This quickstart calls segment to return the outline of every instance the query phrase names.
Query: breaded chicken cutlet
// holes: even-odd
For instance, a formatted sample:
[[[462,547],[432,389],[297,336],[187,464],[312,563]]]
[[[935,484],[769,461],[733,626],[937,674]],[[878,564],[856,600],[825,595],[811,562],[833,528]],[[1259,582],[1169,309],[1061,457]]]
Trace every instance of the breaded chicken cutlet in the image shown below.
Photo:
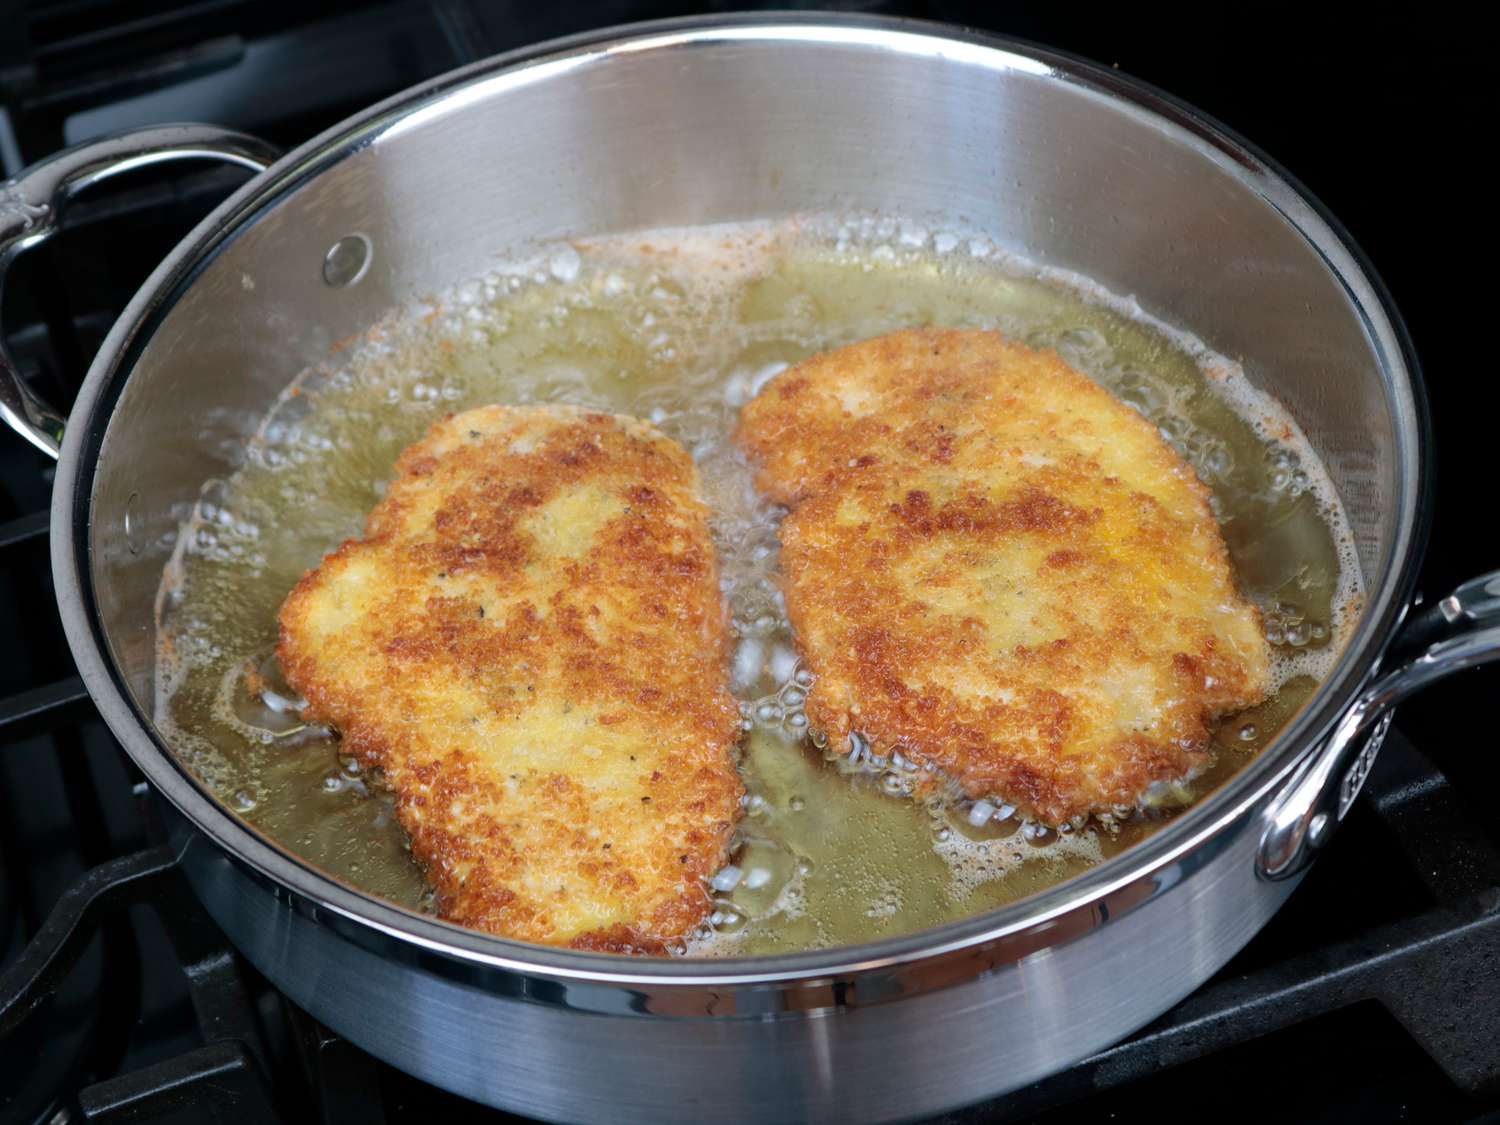
[[[347,542],[301,580],[281,608],[279,656],[288,682],[307,699],[306,715],[341,732],[344,751],[381,770],[443,918],[512,938],[615,952],[657,953],[694,931],[711,908],[704,882],[723,865],[743,793],[732,756],[741,725],[725,674],[726,628],[714,552],[693,462],[679,445],[641,421],[569,408],[492,406],[449,417],[401,454],[387,495],[370,514],[363,540]]]
[[[1238,595],[1207,489],[1146,420],[1051,352],[1038,352],[989,331],[911,330],[873,339],[812,358],[778,375],[743,412],[739,439],[761,466],[760,487],[789,510],[782,525],[782,571],[789,616],[815,680],[806,703],[810,722],[846,753],[860,735],[882,754],[894,748],[956,782],[967,796],[1009,803],[1026,815],[1052,824],[1138,802],[1151,784],[1189,777],[1209,763],[1211,726],[1218,717],[1263,700],[1269,688],[1269,652],[1256,610]]]

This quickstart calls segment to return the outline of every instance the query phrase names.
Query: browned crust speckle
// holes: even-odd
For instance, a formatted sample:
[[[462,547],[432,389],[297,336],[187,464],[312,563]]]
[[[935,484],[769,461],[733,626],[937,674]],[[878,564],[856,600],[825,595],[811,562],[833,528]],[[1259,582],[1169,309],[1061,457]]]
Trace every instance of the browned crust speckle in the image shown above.
[[[307,714],[340,730],[345,750],[382,771],[444,918],[513,938],[615,952],[658,953],[696,929],[710,909],[704,882],[723,864],[743,792],[732,760],[740,722],[725,675],[726,631],[715,560],[693,464],[681,447],[642,422],[566,408],[495,407],[450,417],[401,455],[388,494],[369,516],[364,539],[347,542],[301,579],[282,607],[279,654],[288,682],[307,698]]]
[[[1206,488],[1145,420],[1051,352],[1037,352],[988,331],[912,330],[873,339],[812,358],[775,378],[745,410],[738,438],[761,465],[760,486],[790,510],[782,525],[782,568],[789,614],[815,679],[807,704],[810,720],[846,749],[853,732],[933,766],[973,797],[996,797],[1052,824],[1138,800],[1151,782],[1183,778],[1208,764],[1213,721],[1265,697],[1270,655],[1254,608],[1238,595]]]

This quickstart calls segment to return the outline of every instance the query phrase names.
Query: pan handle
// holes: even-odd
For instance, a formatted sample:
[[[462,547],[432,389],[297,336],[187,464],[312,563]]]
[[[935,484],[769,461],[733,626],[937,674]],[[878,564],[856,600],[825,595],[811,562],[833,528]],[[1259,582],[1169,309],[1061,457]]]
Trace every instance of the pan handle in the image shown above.
[[[0,184],[0,294],[9,265],[18,254],[50,237],[58,228],[59,211],[76,193],[115,175],[168,161],[187,159],[217,159],[261,172],[277,159],[279,151],[257,138],[212,126],[187,124],[149,127],[124,132],[68,148]],[[42,451],[57,458],[66,418],[43,400],[25,382],[8,356],[0,333],[0,419]]]
[[[1300,765],[1286,789],[1272,804],[1256,857],[1256,875],[1268,880],[1288,879],[1302,872],[1352,806],[1374,761],[1396,705],[1411,694],[1448,675],[1500,659],[1500,570],[1467,581],[1449,596],[1409,618],[1388,650],[1399,659],[1368,683],[1337,722],[1327,740]]]

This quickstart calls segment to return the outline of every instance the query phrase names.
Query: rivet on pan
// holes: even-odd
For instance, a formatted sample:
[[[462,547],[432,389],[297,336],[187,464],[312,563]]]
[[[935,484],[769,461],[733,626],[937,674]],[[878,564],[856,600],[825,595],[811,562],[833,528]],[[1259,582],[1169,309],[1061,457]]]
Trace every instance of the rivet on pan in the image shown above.
[[[139,511],[139,493],[132,492],[126,501],[123,518],[123,528],[126,545],[131,554],[139,554],[143,546],[142,521]]]
[[[1330,819],[1327,813],[1321,812],[1312,817],[1308,830],[1308,842],[1310,846],[1317,847],[1321,845],[1331,825]]]
[[[368,236],[356,233],[341,238],[331,246],[325,256],[323,264],[323,277],[326,284],[336,288],[347,287],[357,283],[366,275],[372,256],[372,246]]]

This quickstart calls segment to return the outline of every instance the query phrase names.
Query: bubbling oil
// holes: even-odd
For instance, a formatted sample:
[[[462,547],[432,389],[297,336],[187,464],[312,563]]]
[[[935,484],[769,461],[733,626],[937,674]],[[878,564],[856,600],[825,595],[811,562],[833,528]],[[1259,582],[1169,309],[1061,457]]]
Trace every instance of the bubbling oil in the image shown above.
[[[1224,358],[1082,279],[1050,272],[1006,255],[985,239],[877,216],[657,232],[553,246],[382,320],[359,343],[298,375],[264,421],[234,476],[207,482],[165,571],[158,603],[157,721],[170,743],[231,809],[333,876],[412,908],[431,909],[423,881],[384,789],[339,751],[335,733],[304,722],[274,663],[278,607],[301,573],[360,528],[382,495],[398,453],[444,414],[490,403],[566,403],[647,418],[689,450],[703,477],[734,641],[730,675],[746,731],[739,764],[748,791],[729,866],[714,879],[711,922],[683,950],[689,954],[763,953],[833,946],[914,931],[1010,902],[1086,869],[1139,839],[1244,766],[1274,735],[1331,666],[1361,594],[1351,535],[1331,484],[1292,420]],[[1035,347],[1050,347],[1150,419],[1209,486],[1242,591],[1260,606],[1276,658],[1276,691],[1268,701],[1226,721],[1216,734],[1217,762],[1202,775],[1155,788],[1142,806],[1054,829],[1023,821],[1003,803],[911,798],[914,763],[863,744],[836,762],[803,710],[812,675],[799,661],[778,582],[778,509],[763,500],[732,437],[739,411],[778,371],[814,353],[897,329],[929,325],[996,328]]]

